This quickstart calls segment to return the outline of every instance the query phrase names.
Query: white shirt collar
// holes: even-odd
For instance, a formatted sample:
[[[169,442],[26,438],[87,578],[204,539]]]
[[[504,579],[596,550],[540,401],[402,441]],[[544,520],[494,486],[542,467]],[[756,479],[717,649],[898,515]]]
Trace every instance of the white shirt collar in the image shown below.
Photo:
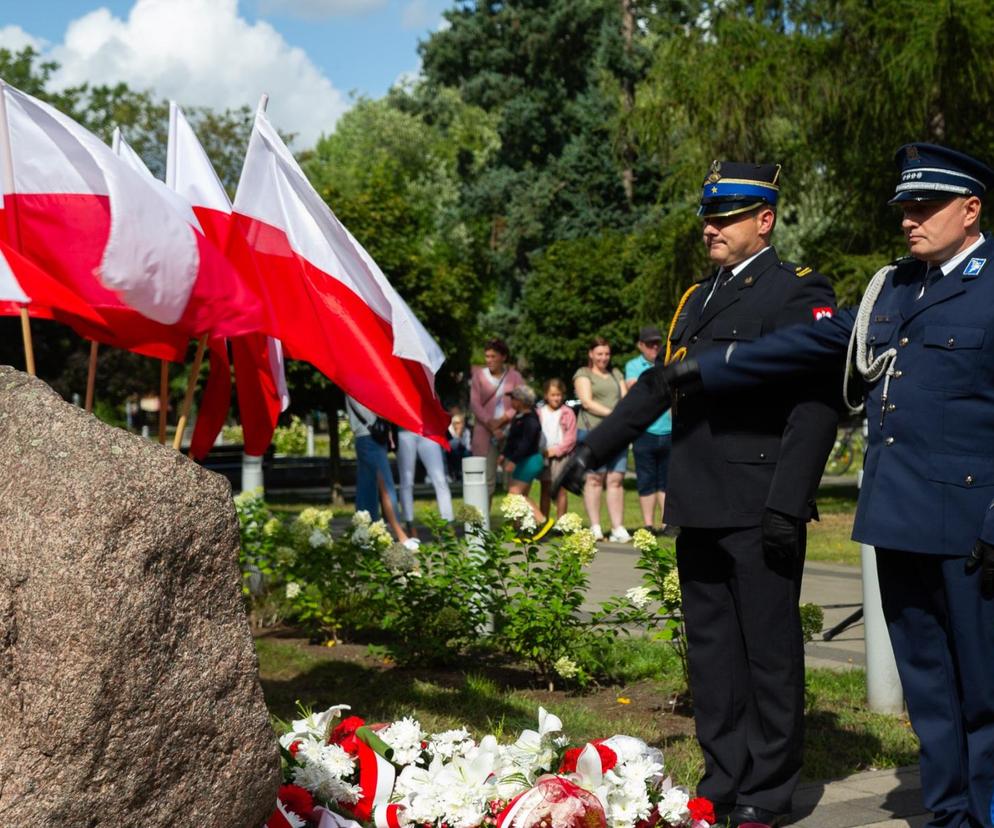
[[[939,266],[944,276],[956,269],[965,258],[985,241],[985,237],[982,233],[979,238],[974,243],[964,250],[960,252]]]
[[[731,268],[732,275],[736,276],[754,260],[765,252],[771,248],[768,245],[747,259],[739,263]]]

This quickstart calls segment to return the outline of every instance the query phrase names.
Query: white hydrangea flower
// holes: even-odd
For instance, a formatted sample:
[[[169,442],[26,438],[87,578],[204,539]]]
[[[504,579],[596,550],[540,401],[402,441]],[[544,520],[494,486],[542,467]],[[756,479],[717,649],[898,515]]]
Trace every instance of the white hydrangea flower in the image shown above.
[[[557,520],[555,526],[556,530],[563,534],[569,534],[578,531],[582,528],[582,518],[577,514],[572,512],[568,512]]]
[[[642,553],[654,551],[657,547],[657,541],[655,536],[648,530],[644,528],[638,528],[633,535],[633,547]]]
[[[554,671],[560,676],[565,679],[570,679],[575,677],[578,673],[578,666],[573,660],[566,656],[562,656],[556,661],[553,666]]]
[[[309,545],[313,548],[317,548],[327,544],[331,539],[323,532],[318,528],[313,529],[308,538]]]
[[[519,494],[508,494],[503,497],[500,509],[503,517],[517,526],[521,532],[533,532],[537,527],[532,510],[525,497]]]
[[[285,589],[285,594],[287,599],[294,599],[300,595],[302,588],[300,584],[295,582],[287,582]]]
[[[667,574],[664,578],[662,592],[664,601],[669,604],[680,605],[682,598],[678,571],[674,566]]]
[[[650,591],[647,587],[641,586],[637,586],[627,590],[625,594],[626,598],[630,601],[632,605],[639,609],[644,608],[649,602],[649,597]]]
[[[371,516],[369,512],[365,510],[359,510],[353,515],[352,522],[353,527],[369,526],[371,522]]]

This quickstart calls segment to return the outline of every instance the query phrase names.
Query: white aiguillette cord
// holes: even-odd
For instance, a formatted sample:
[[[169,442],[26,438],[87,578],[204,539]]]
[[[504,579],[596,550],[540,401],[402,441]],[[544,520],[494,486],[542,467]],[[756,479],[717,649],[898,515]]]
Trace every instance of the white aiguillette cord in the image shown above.
[[[896,270],[896,266],[890,264],[880,269],[872,278],[860,303],[847,350],[847,369],[844,376],[843,391],[845,403],[851,412],[856,413],[863,410],[864,405],[862,401],[855,405],[851,402],[848,391],[849,377],[848,365],[853,364],[867,383],[873,383],[885,374],[881,406],[881,423],[885,414],[890,379],[894,372],[897,350],[892,347],[878,355],[873,355],[872,348],[867,348],[867,334],[870,320],[874,305],[890,273]],[[855,347],[855,361],[852,360]]]

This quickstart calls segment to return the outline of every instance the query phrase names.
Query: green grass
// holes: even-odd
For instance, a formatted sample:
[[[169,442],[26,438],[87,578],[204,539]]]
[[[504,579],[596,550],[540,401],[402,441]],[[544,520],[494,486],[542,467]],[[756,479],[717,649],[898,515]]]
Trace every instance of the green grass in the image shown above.
[[[306,647],[271,637],[256,640],[263,686],[271,714],[285,720],[294,717],[297,701],[320,709],[338,703],[351,704],[355,714],[376,722],[414,715],[431,732],[465,725],[478,736],[491,731],[504,740],[514,738],[521,729],[535,726],[537,706],[541,704],[559,716],[574,744],[620,732],[636,736],[664,749],[668,771],[679,784],[695,785],[702,771],[702,761],[689,718],[673,713],[674,691],[681,684],[674,658],[658,653],[666,646],[645,641],[618,641],[615,668],[625,680],[617,686],[598,688],[583,695],[529,688],[526,673],[467,662],[461,671],[406,670],[384,665],[351,647],[348,654],[337,648]],[[917,742],[905,718],[875,714],[865,710],[865,676],[860,669],[846,671],[808,670],[804,779],[813,780],[836,778],[861,770],[909,765],[917,759]]]

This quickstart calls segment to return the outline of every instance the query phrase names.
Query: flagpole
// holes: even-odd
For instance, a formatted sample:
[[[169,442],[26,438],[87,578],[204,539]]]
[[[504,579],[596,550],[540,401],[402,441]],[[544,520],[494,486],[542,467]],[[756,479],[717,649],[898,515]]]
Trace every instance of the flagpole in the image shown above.
[[[168,407],[169,362],[163,358],[160,362],[159,412],[158,429],[158,442],[164,445],[166,442],[166,434]]]
[[[182,442],[199,376],[200,369],[206,346],[208,337],[205,333],[200,338],[194,360],[191,367],[191,372],[188,382],[187,388],[173,441],[173,449],[181,450]]]
[[[98,344],[95,340],[91,340],[90,347],[87,381],[85,401],[85,410],[88,414],[93,410],[97,362]]]
[[[0,79],[0,153],[2,166],[3,192],[4,197],[15,194],[12,149],[9,132],[9,124],[6,105],[6,83]],[[26,304],[20,304],[20,316],[23,346],[27,373],[32,376],[36,375],[30,320]],[[21,252],[21,248],[16,208],[16,203],[4,204],[8,225],[8,232],[10,240],[15,249]]]

